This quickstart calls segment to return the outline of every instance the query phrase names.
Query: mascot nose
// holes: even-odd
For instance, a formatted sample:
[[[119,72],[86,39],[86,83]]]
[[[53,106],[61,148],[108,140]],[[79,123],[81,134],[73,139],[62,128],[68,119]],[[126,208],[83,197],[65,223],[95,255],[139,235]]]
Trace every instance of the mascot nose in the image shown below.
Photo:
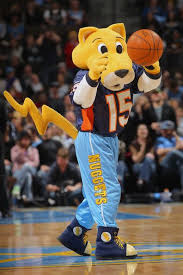
[[[129,71],[124,69],[119,70],[115,71],[115,75],[116,75],[121,78],[125,77]]]

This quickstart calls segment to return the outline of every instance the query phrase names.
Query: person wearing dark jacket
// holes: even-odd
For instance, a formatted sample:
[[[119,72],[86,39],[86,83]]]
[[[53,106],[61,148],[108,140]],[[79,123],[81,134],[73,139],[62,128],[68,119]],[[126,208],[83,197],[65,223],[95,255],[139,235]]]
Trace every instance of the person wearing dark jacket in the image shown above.
[[[7,194],[6,189],[6,178],[5,174],[4,155],[4,137],[6,129],[7,116],[6,109],[6,104],[3,98],[1,96],[0,99],[0,211],[2,214],[2,218],[10,216],[9,207],[9,203]]]
[[[82,193],[81,189],[82,185],[81,182],[81,178],[79,170],[75,165],[70,162],[69,161],[69,153],[68,149],[64,148],[60,148],[57,154],[56,162],[54,162],[49,171],[48,174],[46,182],[46,189],[48,197],[48,202],[52,201],[58,204],[59,204],[58,201],[62,201],[61,203],[65,204],[78,205],[81,201],[82,197]]]
[[[53,139],[53,135],[54,135],[53,131],[53,126],[51,125],[49,125],[47,130],[44,136],[42,136],[42,142],[37,146],[38,152],[39,150],[40,162],[41,169],[43,167],[41,166],[46,166],[49,170],[49,168],[53,163],[56,159],[56,156],[58,151],[62,146],[61,142],[58,141]]]
[[[46,179],[51,166],[54,162],[55,162],[58,150],[62,147],[62,143],[58,141],[53,139],[54,133],[54,127],[51,125],[49,125],[46,132],[44,136],[42,136],[42,142],[37,146],[38,152],[39,150],[40,164],[40,168],[37,174],[37,178],[40,186],[41,191],[41,196],[45,195],[44,194],[45,187],[46,183]]]
[[[155,89],[152,93],[151,91],[151,103],[152,103],[149,107],[149,108],[143,110],[144,123],[149,126],[151,126],[152,129],[156,131],[159,130],[160,124],[159,122],[166,121],[164,120],[169,120],[174,122],[176,127],[176,115],[174,109],[164,101],[162,93],[156,90]]]

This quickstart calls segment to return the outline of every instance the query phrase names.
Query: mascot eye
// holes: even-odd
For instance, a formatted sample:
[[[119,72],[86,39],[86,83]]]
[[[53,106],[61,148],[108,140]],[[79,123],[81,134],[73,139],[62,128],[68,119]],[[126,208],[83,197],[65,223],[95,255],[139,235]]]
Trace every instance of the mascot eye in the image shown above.
[[[98,49],[99,52],[103,54],[106,52],[108,52],[108,50],[105,44],[101,43],[103,44],[99,44]]]
[[[120,53],[118,54],[122,53],[123,47],[122,49],[122,44],[120,42],[116,42],[116,49],[117,53]]]

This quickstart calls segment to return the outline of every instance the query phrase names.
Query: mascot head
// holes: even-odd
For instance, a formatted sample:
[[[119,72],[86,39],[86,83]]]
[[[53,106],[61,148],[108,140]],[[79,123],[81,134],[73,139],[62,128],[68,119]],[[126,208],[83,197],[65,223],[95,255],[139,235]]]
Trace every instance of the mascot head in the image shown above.
[[[125,28],[123,23],[119,23],[117,24],[113,24],[106,28],[99,29],[95,27],[87,27],[81,28],[78,35],[79,43],[73,51],[72,56],[73,61],[75,65],[79,68],[84,69],[88,69],[88,63],[91,58],[95,58],[105,53],[108,59],[108,64],[106,70],[102,72],[101,77],[101,81],[104,86],[109,89],[115,91],[122,89],[124,85],[129,83],[134,80],[135,75],[132,66],[132,61],[128,55],[127,50],[126,37],[126,33]]]

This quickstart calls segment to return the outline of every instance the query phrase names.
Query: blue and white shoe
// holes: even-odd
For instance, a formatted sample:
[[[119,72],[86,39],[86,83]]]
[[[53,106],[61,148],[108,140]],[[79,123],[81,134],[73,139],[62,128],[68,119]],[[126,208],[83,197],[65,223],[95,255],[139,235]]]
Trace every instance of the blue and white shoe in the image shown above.
[[[86,233],[89,230],[79,224],[76,218],[71,222],[71,223],[65,230],[58,238],[59,241],[66,247],[72,250],[78,254],[81,255],[86,256],[90,256],[92,252],[92,248],[91,244],[88,240],[88,237]]]
[[[96,252],[95,250],[96,259],[99,260],[117,259],[126,258],[134,258],[137,256],[137,252],[134,247],[124,242],[117,236],[118,234],[119,229],[114,227],[106,227],[100,226],[99,228],[98,226],[98,231],[96,243]]]

